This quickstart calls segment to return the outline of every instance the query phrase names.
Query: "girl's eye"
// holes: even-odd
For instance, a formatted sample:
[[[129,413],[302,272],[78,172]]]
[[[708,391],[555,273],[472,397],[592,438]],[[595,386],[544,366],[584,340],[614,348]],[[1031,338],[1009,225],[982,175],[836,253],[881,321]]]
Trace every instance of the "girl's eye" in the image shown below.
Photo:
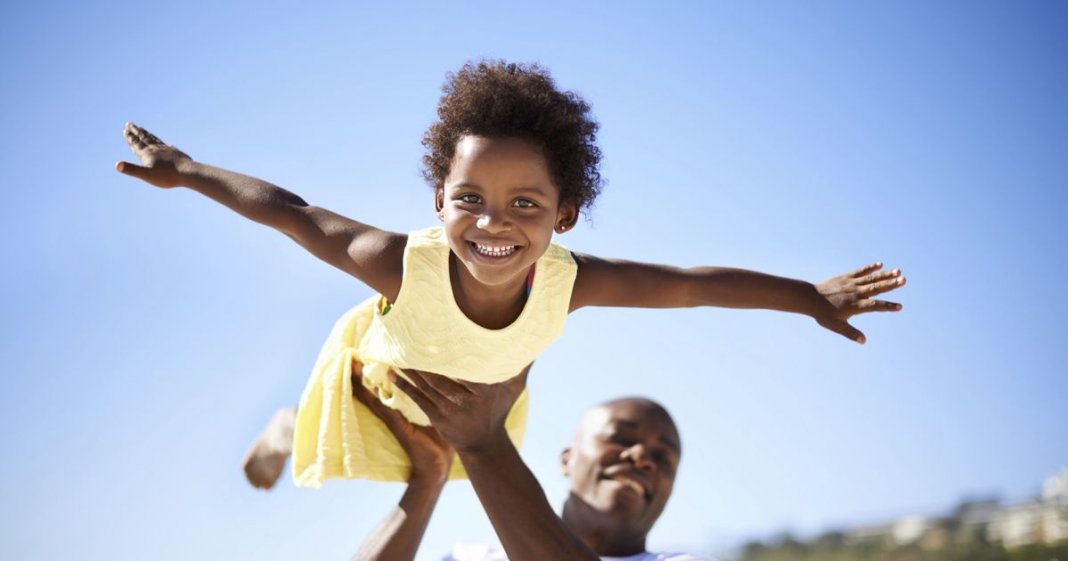
[[[517,199],[514,204],[516,207],[523,208],[533,208],[537,206],[533,201],[526,199]]]
[[[462,202],[472,204],[477,204],[480,202],[480,198],[476,195],[472,194],[464,194],[457,198]]]

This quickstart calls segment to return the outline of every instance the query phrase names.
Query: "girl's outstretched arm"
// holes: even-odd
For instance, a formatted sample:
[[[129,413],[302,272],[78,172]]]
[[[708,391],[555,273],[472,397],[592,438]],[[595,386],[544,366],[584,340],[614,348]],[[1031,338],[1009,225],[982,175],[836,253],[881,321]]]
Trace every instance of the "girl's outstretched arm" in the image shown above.
[[[265,181],[197,162],[173,146],[167,145],[150,132],[131,123],[126,123],[124,137],[141,163],[118,162],[115,167],[121,172],[161,188],[188,187],[226,206],[244,217],[275,229],[287,235],[317,257],[357,278],[392,301],[396,299],[401,280],[403,251],[407,239],[404,235],[381,230],[307,203],[297,195]]]
[[[849,324],[848,319],[857,314],[875,311],[898,311],[903,307],[899,304],[873,298],[902,286],[906,283],[899,270],[881,271],[882,263],[875,263],[816,285],[803,281],[740,269],[711,267],[681,268],[669,266],[598,258],[590,255],[575,254],[578,270],[571,302],[571,311],[586,306],[665,308],[706,306],[767,309],[808,315],[824,327],[862,344],[866,341],[863,333]]]

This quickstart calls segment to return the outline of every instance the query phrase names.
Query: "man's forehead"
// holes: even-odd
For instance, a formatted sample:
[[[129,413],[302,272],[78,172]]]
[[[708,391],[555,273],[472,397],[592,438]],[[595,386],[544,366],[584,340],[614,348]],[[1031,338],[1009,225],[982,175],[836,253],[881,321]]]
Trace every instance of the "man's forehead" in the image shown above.
[[[594,434],[616,425],[629,429],[648,429],[660,432],[678,448],[679,440],[677,428],[673,420],[665,409],[657,403],[650,400],[635,398],[628,398],[609,402],[596,407],[588,411],[584,416],[579,426],[579,434]]]

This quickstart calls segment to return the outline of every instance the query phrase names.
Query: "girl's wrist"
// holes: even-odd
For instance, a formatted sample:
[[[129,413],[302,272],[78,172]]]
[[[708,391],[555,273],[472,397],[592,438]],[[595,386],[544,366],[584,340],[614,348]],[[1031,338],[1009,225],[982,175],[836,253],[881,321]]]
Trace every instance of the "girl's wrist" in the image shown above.
[[[189,179],[202,174],[203,168],[202,164],[199,163],[190,158],[187,157],[176,160],[174,164],[176,173],[183,180],[182,185],[187,185]]]

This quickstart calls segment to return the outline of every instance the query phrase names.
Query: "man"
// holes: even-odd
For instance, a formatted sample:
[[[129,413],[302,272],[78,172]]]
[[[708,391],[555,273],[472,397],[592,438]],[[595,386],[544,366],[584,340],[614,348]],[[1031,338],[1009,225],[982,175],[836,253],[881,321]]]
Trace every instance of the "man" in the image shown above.
[[[562,453],[562,468],[571,481],[569,496],[559,517],[553,511],[542,490],[504,431],[504,417],[526,382],[526,372],[510,381],[493,385],[456,382],[436,375],[408,370],[410,382],[399,376],[393,381],[427,413],[434,427],[415,427],[371,396],[357,383],[357,399],[385,420],[411,458],[413,467],[410,483],[396,508],[367,539],[356,557],[358,561],[413,559],[440,494],[453,457],[460,459],[505,551],[487,547],[457,548],[444,561],[544,561],[548,560],[705,561],[690,554],[646,552],[646,537],[669,499],[682,449],[676,426],[665,408],[643,397],[618,399],[591,409],[581,421],[573,443]]]

